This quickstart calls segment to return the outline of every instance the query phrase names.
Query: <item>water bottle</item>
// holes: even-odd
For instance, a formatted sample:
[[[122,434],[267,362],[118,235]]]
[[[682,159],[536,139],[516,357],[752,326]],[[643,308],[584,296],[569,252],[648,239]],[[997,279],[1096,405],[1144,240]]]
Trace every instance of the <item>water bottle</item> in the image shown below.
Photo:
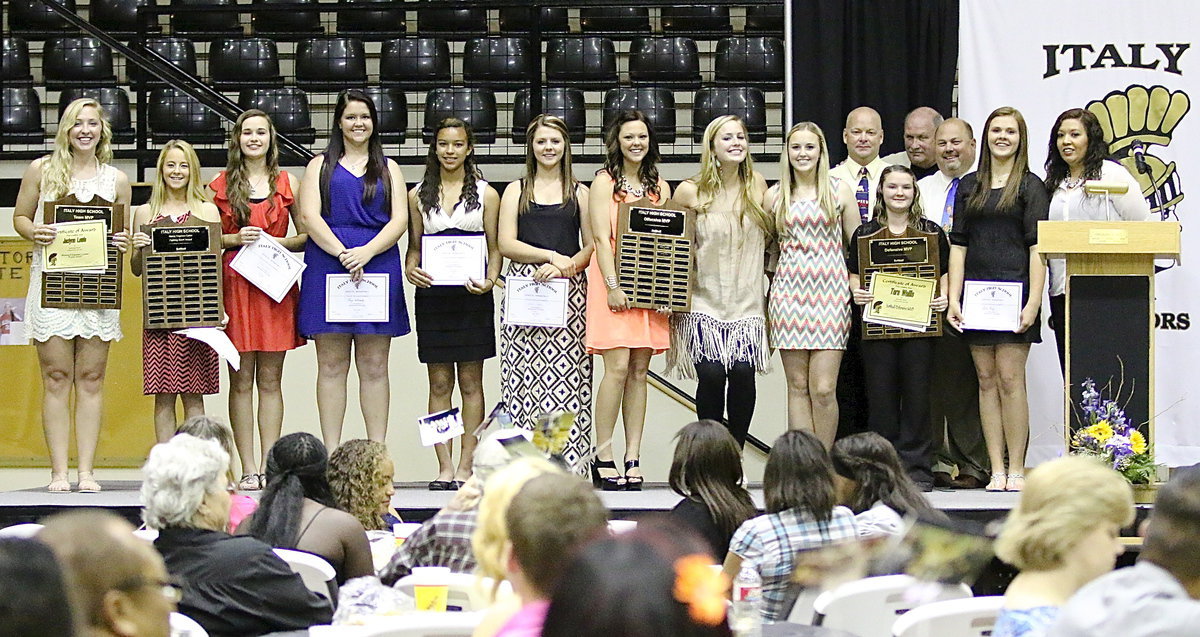
[[[735,637],[761,637],[762,616],[761,616],[763,580],[754,566],[743,564],[733,584],[732,604],[730,611],[730,627]]]

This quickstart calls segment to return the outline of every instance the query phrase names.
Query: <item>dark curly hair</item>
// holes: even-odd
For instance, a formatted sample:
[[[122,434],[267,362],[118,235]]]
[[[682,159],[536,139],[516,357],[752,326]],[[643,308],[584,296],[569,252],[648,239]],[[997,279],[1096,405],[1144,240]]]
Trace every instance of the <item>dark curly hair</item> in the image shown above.
[[[363,439],[345,441],[331,454],[327,474],[330,486],[338,507],[356,517],[366,530],[381,530],[385,528],[383,517],[378,513],[379,490],[385,487],[383,472],[383,463],[388,457],[386,446],[380,442]]]
[[[646,193],[657,197],[661,194],[658,187],[659,175],[657,164],[660,158],[658,145],[653,126],[645,114],[637,110],[621,110],[607,124],[605,139],[605,158],[604,169],[614,181],[614,199],[623,199],[625,194],[620,188],[624,162],[619,140],[621,127],[627,123],[637,121],[644,123],[648,131],[649,141],[647,151],[638,169],[638,177]]]
[[[1058,187],[1069,175],[1069,169],[1066,162],[1062,157],[1057,147],[1058,130],[1064,121],[1070,119],[1080,120],[1087,137],[1087,147],[1083,158],[1084,180],[1100,179],[1103,162],[1109,155],[1109,144],[1105,138],[1103,129],[1096,115],[1086,109],[1072,108],[1060,114],[1050,130],[1047,159],[1045,164],[1046,176],[1044,182],[1048,192],[1052,195]]]
[[[309,499],[325,506],[337,508],[326,476],[328,461],[327,452],[322,442],[311,434],[300,432],[281,437],[269,450],[266,460],[266,486],[260,499],[258,508],[247,522],[247,533],[276,548],[295,548],[298,538],[303,500]]]
[[[438,133],[447,128],[460,128],[466,133],[468,153],[464,160],[463,166],[464,172],[463,183],[459,201],[465,204],[465,210],[470,211],[481,207],[482,203],[479,199],[477,181],[482,178],[473,150],[475,146],[475,138],[471,126],[463,120],[457,118],[449,117],[440,121],[434,130],[432,138],[427,154],[424,176],[418,191],[418,200],[423,218],[427,216],[431,211],[440,206],[441,166],[436,154]]]

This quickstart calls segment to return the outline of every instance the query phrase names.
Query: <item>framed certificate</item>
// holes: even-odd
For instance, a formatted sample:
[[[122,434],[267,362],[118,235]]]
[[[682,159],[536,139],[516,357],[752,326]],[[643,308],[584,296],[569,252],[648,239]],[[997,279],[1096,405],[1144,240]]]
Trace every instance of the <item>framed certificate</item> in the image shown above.
[[[628,297],[630,307],[649,309],[669,308],[674,311],[690,311],[691,281],[695,232],[694,215],[668,201],[659,207],[644,198],[636,202],[621,205],[619,209],[616,262],[618,284]]]
[[[858,270],[865,288],[872,291],[873,301],[863,308],[862,336],[864,340],[940,336],[942,332],[942,313],[930,311],[929,304],[936,295],[940,275],[940,251],[937,233],[927,233],[911,228],[898,236],[882,228],[877,232],[857,238]]]
[[[62,222],[54,224],[56,231],[55,237],[50,244],[42,247],[44,272],[74,272],[103,273],[107,265],[107,253],[108,233],[106,223],[102,220],[93,220]]]
[[[556,278],[543,282],[536,281],[531,277],[507,277],[505,289],[503,323],[512,325],[558,328],[567,328],[567,316],[569,281],[564,278]]]
[[[326,274],[326,321],[331,323],[340,322],[386,322],[390,320],[390,273],[365,273],[360,281],[353,281],[350,274]]]
[[[285,248],[270,234],[263,231],[255,242],[241,247],[230,263],[230,267],[236,271],[278,303],[282,302],[290,290],[297,282],[306,266],[302,260],[289,250]]]
[[[141,227],[140,231],[150,236],[151,242],[142,252],[143,318],[146,329],[219,328],[224,318],[220,224],[190,218],[181,224],[167,218]]]
[[[42,293],[41,303],[43,307],[63,309],[121,309],[123,260],[120,251],[108,240],[112,234],[125,228],[126,204],[108,201],[97,196],[87,202],[82,202],[73,194],[61,199],[43,203],[43,223],[57,225],[78,222],[98,222],[104,224],[103,263],[98,267],[88,267],[82,270],[62,271],[62,264],[79,258],[88,263],[93,263],[95,254],[91,251],[100,249],[93,241],[83,241],[88,247],[70,256],[63,252],[43,252]],[[69,226],[73,228],[94,228],[90,230],[69,230],[66,238],[82,239],[84,235],[93,237],[97,226]],[[56,265],[52,267],[49,261],[53,255]]]
[[[422,236],[421,267],[433,278],[433,285],[458,286],[466,284],[469,279],[480,281],[486,278],[487,257],[488,249],[485,234],[477,235],[426,235]]]
[[[1020,314],[1024,303],[1022,282],[985,281],[966,280],[964,284],[962,301],[963,329],[994,331],[1014,331],[1020,326]]]

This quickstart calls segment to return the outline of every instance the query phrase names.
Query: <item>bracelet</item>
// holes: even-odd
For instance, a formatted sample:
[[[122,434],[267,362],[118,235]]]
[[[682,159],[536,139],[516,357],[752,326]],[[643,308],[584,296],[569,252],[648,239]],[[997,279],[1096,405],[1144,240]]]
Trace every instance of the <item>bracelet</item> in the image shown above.
[[[606,286],[609,290],[617,290],[619,287],[618,283],[618,279],[616,275],[609,275],[604,277],[604,279]]]

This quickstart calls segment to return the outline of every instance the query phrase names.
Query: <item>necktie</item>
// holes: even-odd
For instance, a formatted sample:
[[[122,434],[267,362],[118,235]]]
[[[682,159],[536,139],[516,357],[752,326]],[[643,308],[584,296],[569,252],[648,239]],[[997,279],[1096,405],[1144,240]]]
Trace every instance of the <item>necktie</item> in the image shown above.
[[[941,224],[945,231],[949,232],[952,226],[954,218],[954,206],[957,188],[959,184],[960,179],[956,177],[951,180],[948,190],[942,213]]]
[[[856,198],[860,214],[861,221],[864,225],[869,220],[869,174],[867,168],[863,167],[860,171],[860,178],[856,192]]]

